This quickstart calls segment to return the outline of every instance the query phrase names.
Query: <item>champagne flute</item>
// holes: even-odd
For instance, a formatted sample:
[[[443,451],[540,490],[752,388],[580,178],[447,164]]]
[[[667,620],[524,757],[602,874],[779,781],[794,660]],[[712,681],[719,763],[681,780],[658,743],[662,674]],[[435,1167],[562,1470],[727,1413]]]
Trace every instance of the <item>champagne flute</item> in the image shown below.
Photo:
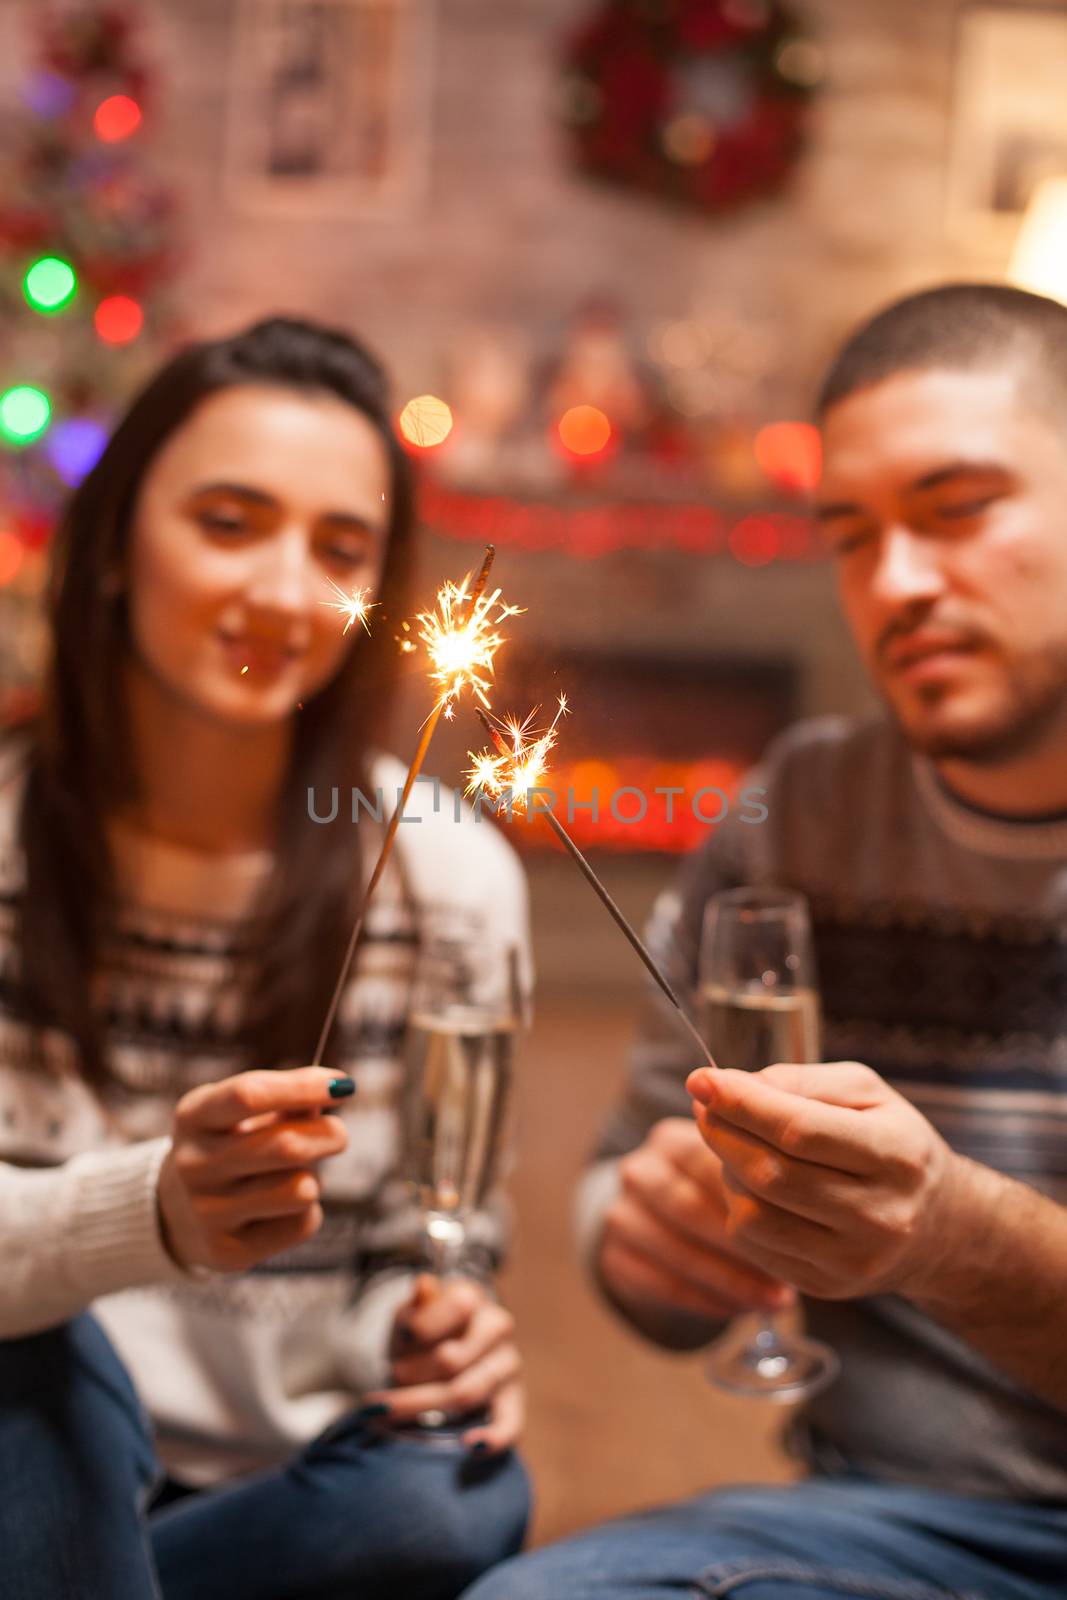
[[[509,1145],[510,1110],[517,1037],[526,1020],[517,949],[507,951],[507,994],[474,995],[469,987],[453,982],[422,985],[409,1019],[402,1170],[419,1208],[424,1261],[438,1280],[464,1272],[470,1216],[484,1205],[499,1176]],[[450,1444],[485,1414],[457,1419],[440,1410],[421,1412],[416,1428],[399,1430],[430,1443]]]
[[[498,1007],[456,999],[412,1013],[408,1035],[408,1081],[404,1168],[420,1209],[427,1265],[440,1278],[461,1271],[465,1253],[468,1219],[484,1202],[498,1175],[503,1152],[513,1073],[518,1020]]]
[[[772,887],[725,891],[713,896],[706,908],[699,960],[700,1015],[704,1036],[719,1067],[755,1072],[777,1062],[801,1063],[820,1061],[819,1003],[807,903],[802,895]],[[827,1386],[839,1372],[839,1359],[828,1346],[787,1330],[779,1316],[762,1315],[753,1333],[749,1319],[743,1319],[712,1346],[707,1372],[712,1382],[734,1393],[787,1401],[810,1395]]]

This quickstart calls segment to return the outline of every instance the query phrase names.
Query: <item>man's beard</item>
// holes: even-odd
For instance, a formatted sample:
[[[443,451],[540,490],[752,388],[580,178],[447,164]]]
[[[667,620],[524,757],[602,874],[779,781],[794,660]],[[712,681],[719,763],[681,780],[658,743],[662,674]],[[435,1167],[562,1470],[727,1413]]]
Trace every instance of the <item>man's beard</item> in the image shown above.
[[[990,768],[1038,750],[1057,729],[1065,742],[1065,761],[1067,757],[1067,647],[1044,662],[1039,681],[1027,681],[1018,677],[1008,683],[1002,703],[983,716],[953,724],[951,717],[940,726],[935,705],[945,696],[938,688],[933,691],[918,715],[906,715],[883,688],[888,705],[910,744],[933,760],[959,760]]]

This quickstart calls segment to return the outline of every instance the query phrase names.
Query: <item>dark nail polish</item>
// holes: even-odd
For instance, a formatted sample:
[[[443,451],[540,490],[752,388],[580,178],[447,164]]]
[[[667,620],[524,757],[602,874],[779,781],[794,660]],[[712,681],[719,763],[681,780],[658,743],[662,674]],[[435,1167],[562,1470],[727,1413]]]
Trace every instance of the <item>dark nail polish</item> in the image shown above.
[[[489,1454],[489,1445],[485,1440],[480,1440],[475,1442],[471,1448],[471,1455],[481,1458]]]
[[[390,1410],[389,1405],[382,1403],[377,1403],[364,1406],[355,1412],[355,1421],[367,1421],[387,1416]]]
[[[403,1348],[410,1348],[415,1341],[415,1336],[413,1330],[409,1327],[401,1324],[396,1330],[396,1335],[397,1343]]]
[[[356,1085],[353,1079],[347,1076],[343,1076],[332,1079],[329,1085],[329,1093],[332,1098],[341,1099],[354,1095],[356,1091]]]

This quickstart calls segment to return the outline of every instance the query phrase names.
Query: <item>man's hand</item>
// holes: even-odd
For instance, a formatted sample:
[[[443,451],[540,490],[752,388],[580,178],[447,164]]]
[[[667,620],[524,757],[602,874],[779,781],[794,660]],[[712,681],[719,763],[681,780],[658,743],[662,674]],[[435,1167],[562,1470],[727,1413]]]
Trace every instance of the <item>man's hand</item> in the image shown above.
[[[391,1422],[414,1422],[423,1411],[438,1411],[453,1417],[484,1408],[489,1411],[489,1422],[471,1427],[463,1435],[463,1443],[499,1453],[517,1443],[525,1418],[520,1354],[514,1341],[514,1319],[479,1283],[463,1278],[438,1279],[426,1274],[420,1276],[410,1299],[397,1313],[391,1345],[393,1389],[366,1396],[366,1402],[387,1405]]]
[[[656,1124],[643,1143],[620,1162],[621,1191],[606,1214],[597,1260],[601,1278],[615,1299],[638,1315],[642,1309],[683,1311],[714,1323],[754,1309],[778,1309],[792,1303],[792,1290],[743,1259],[728,1230],[728,1201],[720,1160],[705,1147],[697,1127],[687,1118],[667,1118]]]
[[[158,1201],[165,1243],[178,1265],[241,1271],[312,1236],[323,1223],[316,1163],[345,1149],[348,1133],[339,1118],[317,1114],[336,1104],[329,1091],[336,1075],[318,1066],[284,1071],[250,1071],[195,1088],[181,1098],[176,1107],[172,1145],[159,1172]]]
[[[728,1198],[727,1237],[747,1259],[817,1298],[840,1299],[889,1292],[921,1297],[951,1246],[949,1219],[954,1214],[953,1192],[960,1182],[961,1163],[923,1115],[868,1067],[851,1061],[827,1064],[775,1065],[756,1073],[700,1069],[687,1080],[702,1137],[721,1162]]]

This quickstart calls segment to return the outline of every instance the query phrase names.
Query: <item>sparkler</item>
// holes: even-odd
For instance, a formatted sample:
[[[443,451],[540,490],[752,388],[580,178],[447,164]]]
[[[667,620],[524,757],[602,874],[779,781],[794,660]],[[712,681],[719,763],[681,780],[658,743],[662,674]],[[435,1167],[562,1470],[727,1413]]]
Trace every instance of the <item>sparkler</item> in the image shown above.
[[[370,903],[384,872],[404,810],[442,713],[448,717],[460,692],[467,686],[488,707],[487,690],[491,681],[495,652],[504,641],[496,629],[507,618],[520,610],[501,601],[499,587],[487,597],[484,592],[496,550],[490,544],[472,586],[469,575],[458,585],[448,580],[438,594],[436,611],[419,614],[420,634],[431,662],[430,678],[439,694],[424,727],[396,808],[391,817],[357,917],[315,1049],[314,1064],[320,1063],[333,1024]]]
[[[475,708],[497,752],[470,753],[473,764],[467,774],[467,794],[483,793],[502,810],[525,806],[529,811],[531,796],[539,790],[547,773],[546,758],[557,741],[556,726],[567,710],[566,696],[560,695],[556,716],[548,727],[538,731],[532,724],[536,711],[525,720],[491,718]],[[710,1068],[717,1066],[704,1039],[699,1033],[661,969],[569,833],[546,804],[532,808],[547,821],[666,998],[670,1002]]]
[[[436,611],[417,614],[417,620],[421,625],[419,634],[432,664],[431,679],[439,688],[439,698],[434,712],[444,709],[446,720],[451,720],[455,700],[464,686],[469,686],[485,708],[489,708],[488,691],[496,652],[505,640],[496,630],[504,620],[520,613],[521,608],[501,602],[499,587],[486,596],[484,590],[494,551],[487,546],[487,555],[472,592],[468,595],[469,574],[459,586],[448,580],[438,594]]]
[[[370,590],[366,588],[361,588],[349,594],[332,580],[327,579],[337,598],[319,602],[333,609],[346,619],[343,634],[346,634],[355,623],[360,623],[369,634],[370,630],[367,621],[367,615],[376,603],[367,600]]]

